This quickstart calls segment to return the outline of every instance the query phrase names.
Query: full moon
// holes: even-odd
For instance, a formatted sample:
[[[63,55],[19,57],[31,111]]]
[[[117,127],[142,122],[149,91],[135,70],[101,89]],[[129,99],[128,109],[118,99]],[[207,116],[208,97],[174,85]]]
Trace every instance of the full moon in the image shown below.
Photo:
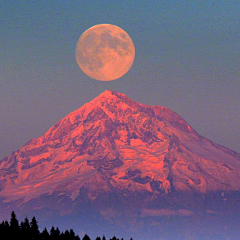
[[[108,24],[100,24],[92,27],[85,31],[80,37],[77,43],[76,48],[76,60],[80,68],[85,74],[94,79],[102,81],[110,81],[115,80],[121,77],[128,72],[132,65],[134,60],[135,54],[135,48],[132,40],[128,34],[122,29],[114,25]]]

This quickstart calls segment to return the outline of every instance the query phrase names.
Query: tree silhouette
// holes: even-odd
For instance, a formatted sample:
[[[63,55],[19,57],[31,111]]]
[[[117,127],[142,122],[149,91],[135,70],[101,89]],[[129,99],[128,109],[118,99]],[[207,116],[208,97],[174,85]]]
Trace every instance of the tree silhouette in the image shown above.
[[[106,240],[105,236],[103,236],[102,240]]]
[[[61,235],[63,240],[64,238],[64,240],[67,239],[65,240],[69,239],[70,239],[70,233],[67,229],[64,234],[63,232]]]
[[[20,225],[21,229],[22,230],[26,231],[30,231],[30,224],[28,218],[27,217],[23,220],[25,221],[22,221]]]
[[[17,239],[15,238],[19,237],[20,228],[18,220],[14,211],[11,213],[10,224],[10,231],[9,233],[10,239]]]
[[[69,240],[75,240],[76,238],[75,234],[73,230],[74,229],[70,229],[69,236]]]
[[[0,233],[1,239],[9,239],[10,233],[10,227],[8,221],[3,221],[0,225]]]
[[[91,240],[89,236],[86,234],[85,235],[82,240]]]
[[[17,231],[15,230],[19,230],[19,224],[18,220],[14,211],[11,213],[10,225],[11,229]]]
[[[27,217],[19,224],[18,220],[14,211],[11,213],[10,224],[8,221],[4,221],[0,223],[0,240],[16,240],[20,239],[29,240],[80,240],[79,236],[75,234],[73,230],[71,229],[61,233],[58,227],[56,229],[52,227],[49,234],[48,230],[45,228],[41,233],[39,229],[38,223],[35,217],[33,217],[30,223]],[[89,236],[86,234],[83,238],[82,240],[91,240]],[[120,240],[114,236],[113,237],[108,240]],[[98,236],[95,240],[100,240],[102,239]],[[106,239],[103,235],[102,240],[107,240]]]
[[[40,235],[41,239],[48,240],[50,239],[50,236],[46,228],[44,228],[44,229]]]
[[[30,224],[28,218],[25,218],[24,221],[21,222],[20,227],[21,234],[19,235],[21,235],[21,239],[30,239],[31,237]]]
[[[31,237],[34,239],[40,239],[40,234],[39,227],[37,221],[35,217],[33,217],[31,221],[30,226]]]
[[[109,240],[120,240],[118,239],[114,236]]]
[[[55,240],[59,239],[60,235],[60,231],[58,227],[55,229],[53,226],[50,231],[50,238],[51,240]]]

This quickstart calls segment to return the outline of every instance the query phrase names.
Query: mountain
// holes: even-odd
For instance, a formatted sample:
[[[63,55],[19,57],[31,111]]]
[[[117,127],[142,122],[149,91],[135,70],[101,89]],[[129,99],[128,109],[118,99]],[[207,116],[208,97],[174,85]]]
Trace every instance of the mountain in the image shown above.
[[[116,229],[122,229],[120,233],[136,234],[154,233],[150,239],[159,239],[159,233],[165,234],[169,238],[178,239],[186,239],[186,235],[180,233],[184,228],[184,234],[188,234],[189,238],[194,237],[194,232],[189,231],[189,226],[193,227],[193,220],[199,223],[195,227],[204,240],[202,233],[206,223],[211,226],[212,236],[225,225],[225,229],[221,236],[231,236],[233,228],[240,220],[240,154],[217,144],[201,136],[185,121],[177,114],[164,107],[143,105],[132,100],[123,94],[107,90],[97,97],[77,110],[71,113],[51,127],[44,135],[27,143],[19,150],[0,161],[0,206],[2,210],[0,214],[0,219],[4,219],[13,210],[21,214],[36,214],[44,224],[50,219],[64,223],[81,224],[81,230],[90,229],[89,225],[90,221],[100,228],[110,232]],[[222,216],[227,218],[222,224]],[[218,226],[213,231],[216,221]],[[169,228],[167,232],[163,226]],[[171,225],[174,230],[169,231]]]

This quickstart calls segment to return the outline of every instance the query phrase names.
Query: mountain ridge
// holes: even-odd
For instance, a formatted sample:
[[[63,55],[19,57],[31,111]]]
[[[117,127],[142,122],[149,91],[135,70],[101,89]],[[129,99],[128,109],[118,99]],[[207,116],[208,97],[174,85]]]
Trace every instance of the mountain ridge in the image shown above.
[[[177,114],[165,107],[140,104],[132,100],[123,94],[107,90],[91,101],[74,111],[52,126],[43,136],[31,140],[20,149],[0,161],[0,198],[3,206],[8,206],[5,210],[16,207],[23,212],[30,211],[59,211],[61,215],[70,215],[83,209],[96,212],[92,216],[97,216],[113,223],[122,224],[117,216],[127,216],[132,223],[140,220],[162,216],[194,216],[198,210],[201,214],[206,214],[223,211],[233,199],[232,194],[240,191],[240,155],[201,136],[184,120]],[[216,198],[219,203],[218,209],[211,204]],[[206,201],[212,193],[214,197]]]
[[[198,134],[177,114],[166,108],[158,106],[151,106],[140,104],[130,99],[123,94],[107,90],[94,99],[90,102],[83,105],[82,107],[71,113],[51,127],[43,136],[28,142],[19,153],[21,158],[27,154],[31,159],[22,160],[18,171],[29,169],[46,162],[50,162],[49,148],[54,149],[70,144],[68,148],[73,148],[76,146],[81,155],[88,155],[87,165],[92,166],[95,168],[100,168],[102,162],[106,163],[99,155],[97,161],[92,158],[93,153],[98,149],[98,155],[105,146],[109,147],[109,152],[104,155],[105,159],[110,159],[108,168],[120,167],[123,164],[117,146],[116,142],[121,145],[124,141],[128,145],[141,144],[149,146],[154,143],[168,141],[168,150],[172,148],[180,150],[181,143],[184,139],[179,140],[178,134],[174,133],[175,130],[192,135],[190,141],[196,141],[202,144],[207,141],[207,143],[233,156],[239,156],[235,152],[207,140]],[[106,145],[102,146],[98,139],[106,140]],[[93,145],[86,150],[85,145],[89,145],[90,142]],[[87,129],[88,136],[84,139],[85,129]],[[15,162],[19,151],[16,151],[14,156]],[[15,168],[15,176],[12,180],[16,177],[17,168]],[[64,149],[65,154],[67,157],[67,149]],[[194,146],[196,152],[198,152],[197,146]],[[121,130],[124,134],[118,134]],[[41,154],[41,158],[35,156]],[[1,160],[2,163],[7,160]],[[70,132],[72,136],[68,136]],[[97,147],[94,150],[93,146]],[[102,166],[101,170],[105,169]],[[165,128],[166,130],[159,130]]]

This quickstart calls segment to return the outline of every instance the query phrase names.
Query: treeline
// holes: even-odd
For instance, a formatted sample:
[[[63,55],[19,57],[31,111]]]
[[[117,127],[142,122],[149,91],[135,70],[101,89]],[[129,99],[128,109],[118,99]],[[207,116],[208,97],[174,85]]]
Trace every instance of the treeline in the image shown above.
[[[56,228],[52,227],[49,232],[45,227],[43,231],[39,230],[38,222],[34,216],[30,222],[28,218],[25,218],[19,225],[19,222],[14,211],[11,214],[10,222],[6,221],[3,221],[0,225],[0,239],[3,240],[22,240],[20,239],[29,240],[81,240],[79,236],[75,234],[73,230],[71,229],[64,232],[60,232],[59,228],[57,226]],[[85,235],[82,239],[83,240],[91,240],[89,236]],[[97,237],[96,240],[106,240],[105,236],[101,237],[103,238]],[[114,236],[108,240],[120,240]]]

